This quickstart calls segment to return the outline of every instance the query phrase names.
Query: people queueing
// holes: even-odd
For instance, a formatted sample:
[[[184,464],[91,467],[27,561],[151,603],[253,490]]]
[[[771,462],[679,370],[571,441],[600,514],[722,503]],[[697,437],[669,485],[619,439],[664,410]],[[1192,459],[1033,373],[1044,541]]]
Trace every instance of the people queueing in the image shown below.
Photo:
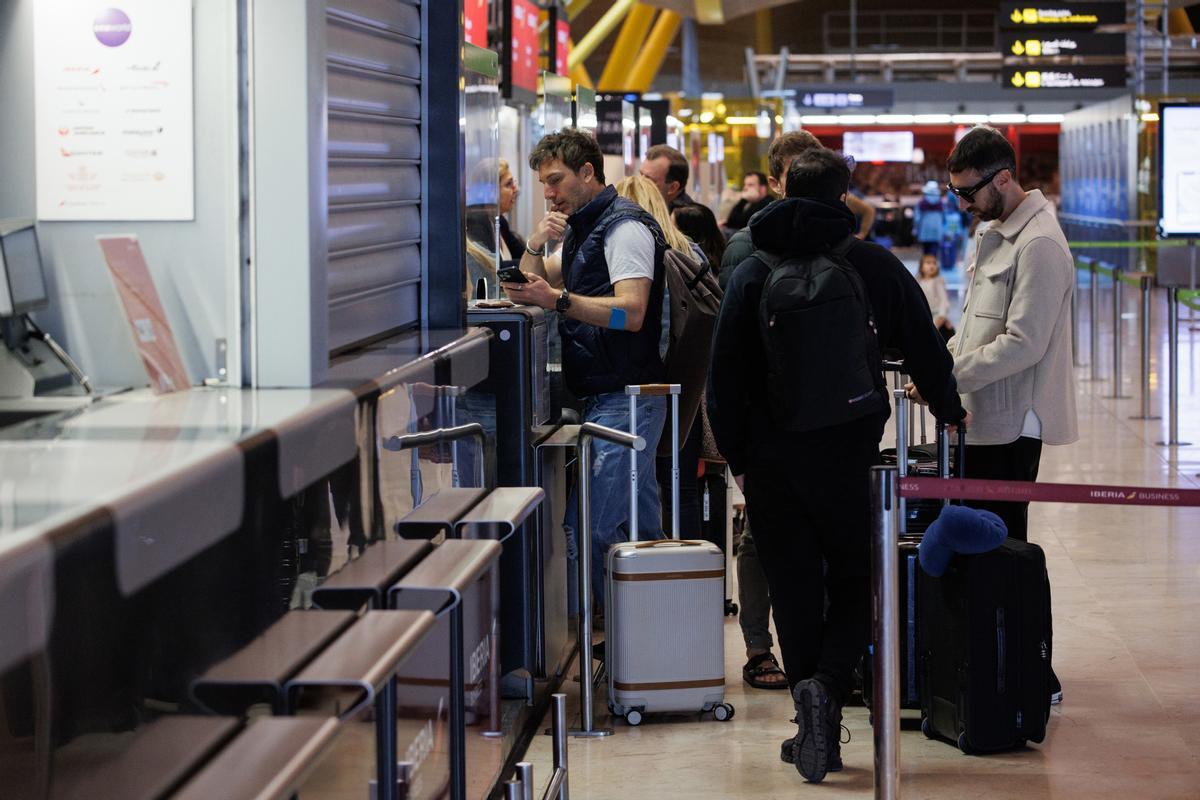
[[[965,463],[967,478],[1028,481],[1037,479],[1043,444],[1066,445],[1078,440],[1075,379],[1072,351],[1071,303],[1075,287],[1075,269],[1068,243],[1050,204],[1040,190],[1025,191],[1018,182],[1012,145],[995,129],[980,126],[968,132],[957,144],[948,159],[949,191],[956,196],[962,209],[981,221],[975,236],[974,266],[958,333],[947,345],[954,358],[954,371],[963,400],[973,417]],[[996,513],[1006,523],[1010,537],[1027,541],[1028,502],[968,501],[970,505]],[[1051,675],[1052,702],[1061,702],[1061,684]],[[915,399],[924,393],[909,390]]]
[[[810,783],[822,781],[828,771],[841,769],[840,734],[841,709],[854,686],[854,671],[867,643],[870,614],[869,468],[880,461],[879,447],[890,408],[878,349],[901,349],[916,384],[930,400],[934,416],[948,424],[962,424],[966,414],[959,400],[948,351],[934,327],[925,298],[909,270],[884,247],[854,239],[855,217],[845,204],[851,170],[843,156],[823,148],[812,148],[794,158],[787,173],[786,198],[760,213],[749,225],[755,254],[739,264],[729,280],[717,324],[709,377],[708,410],[716,440],[747,500],[761,563],[765,571],[798,728],[780,751]],[[845,299],[847,313],[827,320],[832,328],[853,327],[849,335],[788,339],[786,334],[799,318],[762,320],[759,307],[774,263],[817,258],[838,258],[840,279],[864,287]],[[823,364],[867,390],[844,399],[831,390],[833,374],[804,372],[806,364]],[[825,386],[827,392],[807,394],[820,408],[804,415],[787,398],[802,395],[804,386]],[[779,341],[763,334],[780,321]]]
[[[755,171],[746,173],[743,179],[741,196],[731,210],[721,226],[730,232],[743,229],[754,215],[770,204],[771,200],[769,193],[767,177],[763,173]]]
[[[529,236],[520,267],[529,282],[502,284],[509,297],[517,302],[557,310],[563,346],[562,361],[567,387],[584,402],[583,420],[622,430],[631,430],[626,385],[660,383],[665,375],[659,346],[664,285],[663,258],[668,246],[655,218],[632,201],[620,197],[605,181],[603,156],[593,135],[569,129],[542,137],[529,156],[530,167],[537,172],[550,209]],[[594,444],[593,496],[605,499],[589,508],[593,543],[591,582],[598,609],[603,607],[603,556],[612,545],[629,538],[630,486],[627,449],[601,440]],[[637,432],[648,444],[637,456],[641,474],[654,475],[654,456],[667,414],[664,396],[637,399]],[[638,539],[662,539],[661,511],[656,480],[641,480],[638,493]],[[542,253],[547,241],[562,240],[560,266],[544,265]],[[571,500],[564,524],[573,532],[578,530],[577,503]]]
[[[953,335],[955,330],[950,318],[950,299],[945,280],[941,274],[938,257],[932,254],[923,254],[919,260],[917,279],[929,305],[935,326],[944,339],[948,341]]]

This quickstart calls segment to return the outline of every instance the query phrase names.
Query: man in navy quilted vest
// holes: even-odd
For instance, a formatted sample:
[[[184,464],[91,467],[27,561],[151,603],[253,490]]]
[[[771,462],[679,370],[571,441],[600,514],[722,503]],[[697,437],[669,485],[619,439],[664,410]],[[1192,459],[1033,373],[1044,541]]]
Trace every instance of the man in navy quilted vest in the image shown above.
[[[625,431],[631,430],[626,385],[660,383],[666,376],[658,345],[663,305],[665,239],[653,218],[637,204],[618,196],[614,188],[606,184],[601,151],[593,135],[570,129],[545,136],[530,153],[530,168],[537,171],[550,209],[530,236],[520,265],[529,283],[504,283],[504,288],[513,301],[559,311],[564,378],[569,389],[584,402],[584,420]],[[591,522],[593,540],[592,585],[598,608],[602,608],[603,557],[611,545],[629,538],[629,450],[599,440],[594,446]],[[654,466],[654,456],[666,417],[665,397],[646,397],[638,400],[637,433],[646,439],[646,447],[638,456],[638,539],[662,538],[662,518]],[[547,242],[562,241],[561,267],[542,260]],[[569,501],[565,527],[577,530],[577,503]]]

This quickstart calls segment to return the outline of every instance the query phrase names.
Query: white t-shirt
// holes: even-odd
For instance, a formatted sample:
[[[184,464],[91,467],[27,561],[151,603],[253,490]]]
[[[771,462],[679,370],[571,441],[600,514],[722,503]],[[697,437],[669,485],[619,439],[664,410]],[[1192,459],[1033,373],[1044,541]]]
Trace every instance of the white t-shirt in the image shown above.
[[[633,219],[627,219],[617,223],[606,231],[604,241],[604,251],[609,273],[609,282],[614,285],[620,281],[635,278],[654,279],[654,256],[655,246],[653,236],[645,224]]]

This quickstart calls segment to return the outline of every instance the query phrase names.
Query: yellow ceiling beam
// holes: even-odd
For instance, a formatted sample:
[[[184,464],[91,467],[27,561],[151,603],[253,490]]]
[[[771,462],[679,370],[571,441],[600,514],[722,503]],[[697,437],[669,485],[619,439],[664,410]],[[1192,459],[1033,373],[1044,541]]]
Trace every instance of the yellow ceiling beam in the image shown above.
[[[701,24],[715,25],[724,24],[725,21],[722,0],[695,0],[695,17],[697,22]]]
[[[584,63],[580,63],[570,68],[569,77],[576,84],[581,85],[594,90],[595,85]],[[572,52],[575,47],[573,40],[569,40],[569,47]]]
[[[566,7],[567,16],[570,21],[574,21],[590,4],[592,0],[567,0]]]
[[[1168,20],[1168,29],[1169,35],[1193,35],[1195,31],[1185,9],[1181,8],[1170,9]]]
[[[668,48],[676,35],[681,23],[681,17],[676,11],[664,10],[657,19],[643,47],[638,54],[631,69],[627,88],[632,91],[644,93],[649,90],[662,65]]]
[[[586,60],[618,25],[635,5],[636,0],[617,0],[614,3],[571,51],[568,60],[568,67],[572,69]]]
[[[645,40],[657,13],[656,9],[639,2],[635,4],[626,17],[597,85],[599,92],[630,90],[629,81],[630,71],[634,61]]]

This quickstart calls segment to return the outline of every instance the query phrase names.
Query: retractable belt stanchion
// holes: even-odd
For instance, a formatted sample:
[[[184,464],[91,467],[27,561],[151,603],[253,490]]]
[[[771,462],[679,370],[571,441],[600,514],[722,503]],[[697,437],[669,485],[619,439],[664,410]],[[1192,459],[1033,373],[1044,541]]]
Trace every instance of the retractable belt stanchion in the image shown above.
[[[579,489],[578,494],[578,551],[579,621],[578,625],[580,690],[580,729],[570,730],[570,735],[580,737],[598,737],[612,735],[612,729],[595,729],[593,717],[592,618],[592,537],[590,513],[591,503],[591,469],[592,439],[597,438],[640,452],[646,448],[646,441],[642,437],[593,423],[584,423],[580,428],[578,450]]]
[[[1093,381],[1099,380],[1099,355],[1100,345],[1098,320],[1099,314],[1098,270],[1095,260],[1088,263],[1089,275],[1089,306],[1090,310],[1089,327],[1089,356],[1090,360],[1089,379]]]
[[[1131,419],[1152,420],[1161,418],[1153,413],[1151,403],[1151,327],[1153,274],[1146,272],[1138,273],[1140,293],[1140,358],[1141,406],[1140,413]]]
[[[1075,285],[1072,288],[1070,309],[1071,319],[1072,341],[1072,349],[1073,365],[1077,367],[1081,366],[1079,358],[1079,348],[1078,344],[1079,334],[1078,304],[1077,300],[1078,288],[1078,280],[1077,276],[1073,275],[1073,281]]]
[[[872,673],[873,684],[874,800],[898,800],[900,795],[899,742],[900,731],[898,603],[899,591],[899,560],[896,556],[898,545],[900,501],[897,468],[876,466],[871,468],[872,517],[873,615],[872,634],[874,666]]]
[[[1168,293],[1168,434],[1166,441],[1156,443],[1165,446],[1187,445],[1191,443],[1179,441],[1179,300],[1177,288],[1169,288]]]
[[[1113,389],[1110,398],[1115,399],[1123,399],[1128,396],[1122,394],[1123,385],[1122,362],[1122,315],[1123,296],[1119,265],[1111,264],[1112,273],[1113,309]]]

